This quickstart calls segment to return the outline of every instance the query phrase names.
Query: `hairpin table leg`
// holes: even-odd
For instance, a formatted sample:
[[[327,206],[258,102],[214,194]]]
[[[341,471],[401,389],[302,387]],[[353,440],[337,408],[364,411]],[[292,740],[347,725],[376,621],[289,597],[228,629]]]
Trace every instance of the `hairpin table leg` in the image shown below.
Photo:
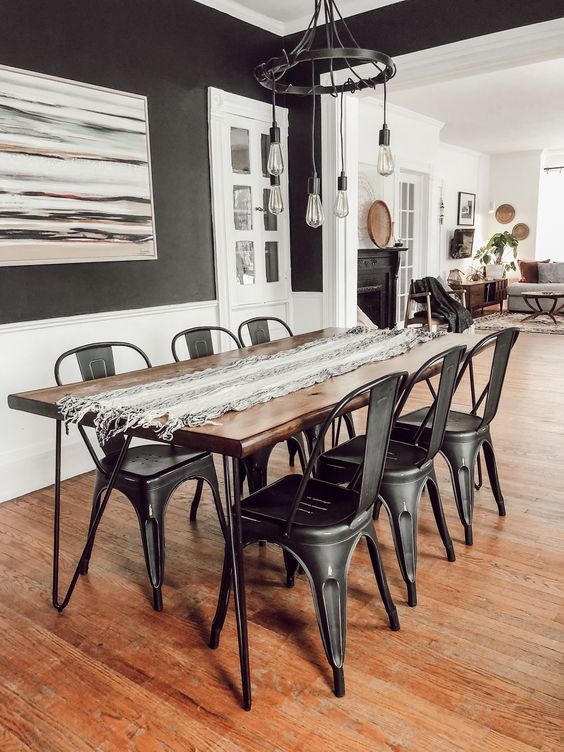
[[[127,436],[111,474],[107,488],[97,513],[90,526],[87,539],[66,594],[61,602],[59,599],[58,591],[59,581],[59,558],[60,536],[61,488],[61,461],[62,423],[58,420],[56,424],[55,471],[54,510],[53,561],[52,604],[61,613],[66,607],[70,600],[79,577],[82,564],[91,542],[94,537],[119,473],[131,441],[132,436]]]
[[[240,496],[239,459],[232,459],[232,474],[229,466],[230,458],[223,456],[225,487],[228,547],[232,562],[233,589],[237,627],[243,697],[243,707],[246,711],[251,709],[251,686],[249,656],[245,589],[242,546]]]

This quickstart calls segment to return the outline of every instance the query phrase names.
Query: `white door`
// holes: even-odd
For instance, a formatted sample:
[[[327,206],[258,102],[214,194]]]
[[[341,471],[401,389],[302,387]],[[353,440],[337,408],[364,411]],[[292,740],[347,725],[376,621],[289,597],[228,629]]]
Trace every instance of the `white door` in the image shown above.
[[[287,144],[287,111],[283,108],[276,108],[286,168],[281,177],[281,186],[285,207],[283,214],[275,215],[268,212],[270,178],[267,169],[271,115],[269,105],[210,88],[210,159],[212,167],[212,181],[216,269],[221,324],[234,330],[243,319],[264,315],[274,315],[290,322],[291,316],[289,301],[290,260],[289,255]]]
[[[399,255],[401,260],[398,278],[397,313],[397,319],[400,323],[404,318],[409,288],[411,280],[419,277],[421,273],[422,245],[423,241],[422,222],[422,178],[421,174],[401,171],[399,175],[398,184],[397,217],[395,225],[396,239],[401,239],[403,246],[407,247],[407,251]]]

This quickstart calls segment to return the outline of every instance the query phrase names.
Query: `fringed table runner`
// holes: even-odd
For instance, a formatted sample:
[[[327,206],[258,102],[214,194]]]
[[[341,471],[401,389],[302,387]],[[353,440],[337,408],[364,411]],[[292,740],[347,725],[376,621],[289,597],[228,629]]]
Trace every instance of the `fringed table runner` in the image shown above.
[[[229,411],[241,411],[253,406],[322,382],[331,378],[354,370],[367,363],[385,360],[409,351],[413,346],[437,336],[418,329],[388,330],[365,330],[357,327],[344,333],[306,343],[295,348],[266,355],[251,355],[226,366],[216,367],[142,385],[108,391],[86,397],[66,396],[57,403],[67,424],[79,423],[87,414],[95,414],[94,424],[99,438],[103,443],[113,436],[132,428],[151,428],[163,440],[172,440],[174,432],[184,427],[195,427],[211,423]]]

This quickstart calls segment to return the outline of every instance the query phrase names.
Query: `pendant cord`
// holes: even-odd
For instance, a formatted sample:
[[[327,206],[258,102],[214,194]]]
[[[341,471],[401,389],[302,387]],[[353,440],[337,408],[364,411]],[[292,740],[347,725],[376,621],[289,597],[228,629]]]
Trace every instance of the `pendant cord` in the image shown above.
[[[387,119],[386,115],[387,103],[387,84],[386,86],[387,77],[384,71],[383,88],[383,115],[384,127],[387,127]]]
[[[340,135],[341,157],[341,169],[342,173],[346,172],[345,160],[344,139],[343,119],[344,103],[344,92],[342,90],[340,100]]]
[[[315,155],[315,135],[316,113],[316,97],[315,74],[315,63],[316,62],[312,61],[312,122],[311,135],[312,155],[313,177],[316,178],[317,176],[316,164]]]

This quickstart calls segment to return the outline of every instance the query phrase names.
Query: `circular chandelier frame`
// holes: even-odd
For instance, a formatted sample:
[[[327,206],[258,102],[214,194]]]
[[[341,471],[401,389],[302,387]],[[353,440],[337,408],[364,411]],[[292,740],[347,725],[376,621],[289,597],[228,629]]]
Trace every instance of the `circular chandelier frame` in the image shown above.
[[[385,54],[377,51],[359,48],[330,47],[329,48],[306,49],[293,56],[285,55],[271,59],[255,68],[255,77],[262,86],[272,91],[274,82],[274,91],[278,94],[313,95],[315,87],[315,95],[330,94],[334,95],[344,92],[352,93],[369,88],[373,88],[390,80],[396,74],[396,68],[391,58]],[[378,73],[368,78],[361,77],[355,74],[356,80],[350,78],[344,83],[338,84],[333,81],[330,86],[315,85],[303,86],[283,82],[282,79],[288,71],[303,63],[316,61],[319,60],[344,60],[350,70],[349,59],[357,64],[370,63],[376,66]]]

